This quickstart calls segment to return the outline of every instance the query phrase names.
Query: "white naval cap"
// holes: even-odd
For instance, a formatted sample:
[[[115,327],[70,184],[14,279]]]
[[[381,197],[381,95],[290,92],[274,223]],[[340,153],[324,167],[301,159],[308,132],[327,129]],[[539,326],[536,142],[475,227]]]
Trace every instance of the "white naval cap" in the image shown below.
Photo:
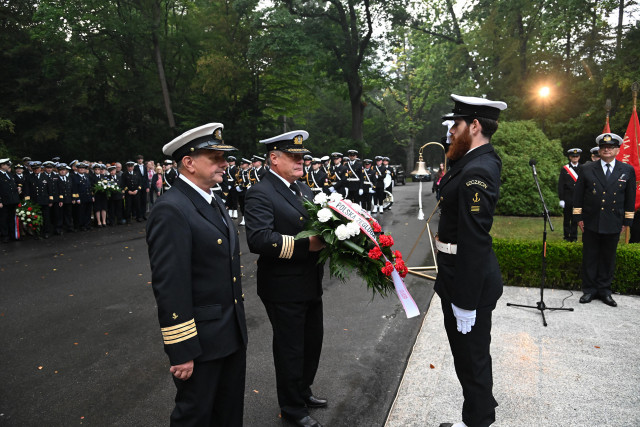
[[[233,146],[226,144],[222,138],[222,130],[225,126],[221,123],[209,123],[190,130],[185,132],[168,143],[163,146],[163,153],[173,157],[176,161],[180,161],[183,157],[191,154],[198,150],[203,149],[223,151],[232,151],[237,149]]]
[[[277,150],[294,154],[309,154],[312,152],[303,147],[303,141],[307,139],[309,136],[308,132],[303,130],[295,130],[278,135],[271,138],[261,140],[258,142],[265,144],[267,151]]]
[[[600,135],[596,138],[596,142],[600,147],[603,145],[613,145],[618,147],[623,143],[623,139],[619,136],[615,134],[611,133],[605,133]]]
[[[448,120],[466,117],[485,118],[493,120],[498,120],[500,111],[507,109],[507,104],[501,101],[494,101],[478,97],[462,96],[454,94],[451,94],[451,98],[455,103],[452,113],[453,114],[442,116],[442,120]]]

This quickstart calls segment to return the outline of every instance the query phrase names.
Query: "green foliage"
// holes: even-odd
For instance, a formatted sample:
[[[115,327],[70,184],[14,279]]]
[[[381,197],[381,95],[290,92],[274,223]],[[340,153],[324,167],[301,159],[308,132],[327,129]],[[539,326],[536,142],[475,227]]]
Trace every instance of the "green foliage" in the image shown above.
[[[542,267],[542,242],[504,239],[494,239],[493,246],[501,269],[504,285],[531,287],[540,286]],[[546,273],[545,288],[581,290],[582,244],[575,242],[547,242]],[[640,295],[640,281],[637,268],[640,263],[640,244],[619,244],[617,250],[616,268],[612,285],[612,291],[624,294]]]
[[[529,159],[537,159],[536,167],[541,188],[547,207],[555,214],[559,214],[557,188],[559,170],[565,159],[559,140],[549,140],[532,121],[506,122],[501,121],[498,130],[492,138],[492,143],[502,160],[502,182],[500,198],[496,210],[498,215],[535,216],[541,214],[542,210],[539,196],[529,163]]]

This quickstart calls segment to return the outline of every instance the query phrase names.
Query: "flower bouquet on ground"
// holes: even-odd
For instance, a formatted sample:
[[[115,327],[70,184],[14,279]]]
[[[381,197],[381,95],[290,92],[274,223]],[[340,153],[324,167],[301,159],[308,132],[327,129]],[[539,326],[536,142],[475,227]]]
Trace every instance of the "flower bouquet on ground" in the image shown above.
[[[43,223],[43,220],[41,212],[41,208],[38,204],[34,204],[28,200],[26,201],[22,201],[18,206],[16,210],[16,215],[19,220],[24,226],[26,230],[38,234]]]
[[[97,193],[106,193],[107,197],[111,197],[115,193],[121,192],[119,185],[114,181],[103,179],[94,184],[93,189],[94,194]]]
[[[308,200],[303,201],[310,218],[305,225],[305,229],[296,235],[296,239],[319,235],[325,242],[327,246],[319,252],[319,263],[329,262],[330,275],[344,282],[354,270],[364,280],[374,296],[378,294],[384,297],[391,291],[396,291],[409,317],[419,314],[416,306],[414,315],[409,315],[413,308],[406,305],[415,305],[402,280],[408,272],[400,251],[391,249],[394,243],[392,235],[383,233],[380,224],[358,205],[343,199],[339,193],[333,193],[331,197],[319,192],[312,202]]]

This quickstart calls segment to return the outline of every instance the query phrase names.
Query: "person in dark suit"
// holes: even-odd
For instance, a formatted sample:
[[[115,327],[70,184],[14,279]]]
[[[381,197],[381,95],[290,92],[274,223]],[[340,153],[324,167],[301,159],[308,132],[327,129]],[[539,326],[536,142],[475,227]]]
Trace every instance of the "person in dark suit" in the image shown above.
[[[346,180],[347,198],[355,203],[359,203],[363,194],[362,183],[362,164],[358,158],[358,150],[351,149],[347,151],[349,159],[348,161],[344,162]]]
[[[595,298],[599,298],[606,304],[613,307],[618,306],[611,296],[611,286],[615,269],[616,251],[621,232],[633,222],[634,216],[636,189],[636,180],[634,167],[616,160],[616,156],[623,141],[621,137],[612,133],[604,133],[595,138],[599,146],[600,161],[591,163],[583,167],[576,183],[574,198],[574,218],[583,233],[582,288],[583,293],[579,303],[589,303]]]
[[[327,406],[327,400],[314,396],[311,389],[319,365],[323,336],[322,288],[323,266],[318,264],[319,251],[325,246],[322,240],[316,236],[294,240],[295,235],[302,230],[309,217],[299,197],[313,199],[313,193],[305,183],[295,183],[303,172],[303,155],[311,153],[301,143],[309,136],[306,131],[298,130],[260,141],[266,144],[271,168],[260,181],[247,191],[245,202],[245,213],[248,245],[252,253],[259,254],[257,276],[257,291],[266,309],[273,331],[273,354],[276,374],[277,394],[282,416],[299,426],[321,426],[309,413],[309,408]]]
[[[56,234],[61,234],[65,231],[69,232],[73,232],[73,221],[72,208],[75,201],[73,197],[73,184],[69,175],[70,167],[63,163],[59,165],[59,176],[57,181],[58,191],[58,214],[56,218],[55,228]]]
[[[173,166],[173,160],[167,158],[164,162],[164,176],[165,180],[164,185],[164,191],[168,190],[173,184],[175,180],[178,176],[178,172]]]
[[[25,169],[23,165],[19,164],[14,167],[14,172],[13,177],[19,192],[20,199],[23,200],[26,195],[26,180],[28,175],[24,173]]]
[[[11,163],[9,158],[0,159],[0,238],[3,243],[7,243],[10,239],[17,240],[16,233],[16,219],[15,215],[17,207],[20,202],[20,196],[18,191],[18,187],[13,177],[9,172]]]
[[[227,191],[228,193],[226,197],[226,206],[228,209],[229,213],[232,218],[238,218],[237,210],[238,208],[238,193],[235,188],[235,179],[238,169],[236,165],[236,156],[228,156],[227,159],[229,166],[225,172],[225,178]]]
[[[140,198],[139,196],[143,189],[140,176],[135,171],[136,163],[132,161],[128,161],[126,164],[127,171],[123,173],[122,180],[124,185],[125,205],[125,218],[127,223],[130,224],[133,216],[135,216],[137,221],[139,222],[143,221],[142,211],[140,207]]]
[[[331,152],[330,158],[332,163],[327,171],[328,185],[325,193],[330,194],[334,192],[338,192],[344,196],[345,196],[347,191],[346,188],[347,179],[346,174],[346,167],[342,164],[343,158],[343,154],[339,152]]]
[[[453,114],[442,118],[455,121],[450,130],[451,145],[446,155],[454,164],[442,178],[440,185],[440,198],[441,214],[436,241],[438,272],[434,288],[440,297],[444,316],[444,324],[453,356],[456,373],[463,390],[462,422],[452,425],[481,427],[488,426],[495,421],[495,409],[498,405],[493,395],[492,365],[490,352],[492,311],[501,295],[503,286],[500,270],[492,245],[490,233],[500,188],[501,161],[490,142],[492,134],[497,130],[499,113],[507,107],[505,103],[481,98],[451,95],[455,103]]]
[[[252,159],[252,167],[249,172],[249,176],[251,185],[254,185],[261,181],[265,174],[266,174],[267,170],[263,165],[263,162],[266,160],[262,157],[257,155],[253,155],[251,161]]]
[[[89,166],[87,163],[81,162],[76,163],[77,172],[72,179],[73,196],[76,201],[78,222],[77,225],[78,229],[82,231],[87,231],[91,229],[91,216],[93,201],[94,201],[92,189],[91,179],[88,174]]]
[[[133,172],[138,176],[141,189],[137,192],[138,202],[136,206],[137,210],[135,213],[136,218],[139,222],[146,219],[148,193],[150,192],[149,180],[147,176],[147,168],[145,164],[143,155],[136,155],[136,163]]]
[[[171,415],[171,426],[210,426],[233,427],[242,425],[245,381],[247,333],[242,291],[238,233],[220,198],[211,193],[210,188],[224,179],[224,168],[228,165],[223,153],[236,149],[222,141],[222,123],[211,123],[188,131],[163,146],[164,154],[173,156],[179,163],[180,174],[171,189],[158,199],[150,214],[146,229],[153,288],[157,304],[159,322],[176,389],[175,407]]]
[[[573,198],[574,190],[581,168],[579,161],[582,150],[578,148],[573,148],[568,150],[569,162],[561,168],[558,183],[558,194],[560,206],[563,210],[564,221],[563,219],[564,240],[571,242],[577,241],[577,231],[578,227],[573,217]]]
[[[362,172],[363,182],[363,194],[361,204],[362,208],[366,210],[371,215],[372,201],[375,194],[375,189],[377,184],[377,180],[376,175],[372,167],[372,163],[373,163],[371,159],[364,159]]]
[[[303,177],[305,178],[305,182],[315,194],[322,192],[326,188],[328,184],[327,175],[321,167],[321,163],[319,158],[312,158],[311,168]]]
[[[251,160],[242,157],[241,161],[240,166],[235,176],[235,189],[237,193],[238,199],[238,204],[239,208],[242,218],[238,225],[242,225],[241,226],[245,225],[245,220],[244,216],[245,208],[245,195],[247,190],[251,187],[250,170]]]
[[[54,197],[51,191],[51,180],[42,170],[42,163],[39,161],[32,161],[30,164],[33,173],[30,176],[28,182],[28,195],[24,200],[30,200],[34,203],[39,205],[41,209],[42,221],[42,225],[40,231],[40,236],[36,236],[37,239],[41,236],[47,239],[50,235],[52,227],[51,220],[51,208],[53,204]]]
[[[378,212],[383,213],[384,211],[383,204],[386,196],[385,191],[385,185],[384,180],[387,174],[387,168],[382,164],[383,156],[375,156],[374,160],[376,165],[373,167],[376,179],[376,185],[375,190],[373,211],[374,213]]]

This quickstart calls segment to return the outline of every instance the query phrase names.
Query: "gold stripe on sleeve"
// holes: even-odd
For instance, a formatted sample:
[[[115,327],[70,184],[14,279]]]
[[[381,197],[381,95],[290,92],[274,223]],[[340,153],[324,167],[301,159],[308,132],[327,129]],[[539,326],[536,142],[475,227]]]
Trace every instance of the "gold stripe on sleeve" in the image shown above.
[[[630,212],[626,211],[625,214],[625,219],[633,219],[634,217],[634,212],[632,211]]]
[[[573,208],[573,213],[574,215],[578,215],[582,214],[582,208]]]

